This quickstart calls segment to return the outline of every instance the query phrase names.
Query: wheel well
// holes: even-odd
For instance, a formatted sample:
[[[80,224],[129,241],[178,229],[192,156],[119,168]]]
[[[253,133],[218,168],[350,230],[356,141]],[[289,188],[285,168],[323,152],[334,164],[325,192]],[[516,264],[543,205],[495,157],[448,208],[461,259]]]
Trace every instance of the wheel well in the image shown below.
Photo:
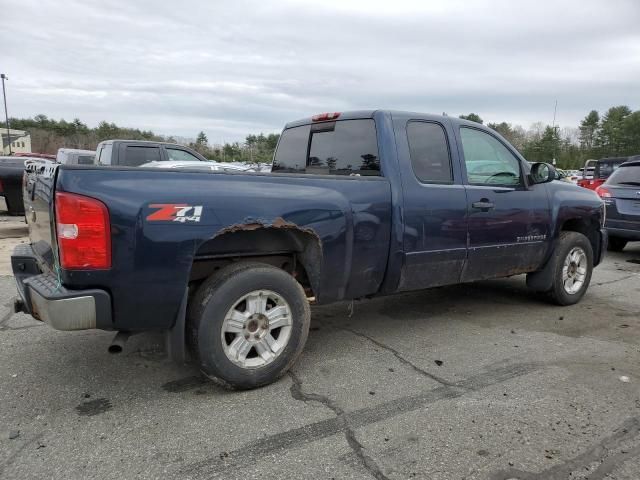
[[[317,235],[311,231],[287,224],[286,226],[261,226],[257,227],[253,224],[235,226],[221,233],[201,244],[195,254],[189,281],[194,284],[198,284],[217,270],[233,262],[248,261],[266,263],[282,269],[293,275],[311,297],[318,292],[322,254],[320,241]]]
[[[595,258],[597,258],[600,247],[599,225],[597,221],[591,219],[579,218],[571,219],[565,221],[562,226],[561,231],[572,231],[580,233],[586,236],[591,244]]]

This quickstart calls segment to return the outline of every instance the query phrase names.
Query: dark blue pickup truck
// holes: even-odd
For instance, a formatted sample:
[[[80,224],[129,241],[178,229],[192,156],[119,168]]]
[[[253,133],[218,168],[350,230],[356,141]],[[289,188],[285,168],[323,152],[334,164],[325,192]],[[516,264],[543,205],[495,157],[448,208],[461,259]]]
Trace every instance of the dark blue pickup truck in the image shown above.
[[[34,166],[28,171],[24,193],[31,243],[16,249],[11,260],[20,295],[15,307],[61,330],[98,329],[118,331],[114,351],[125,334],[148,330],[166,330],[170,355],[182,360],[189,349],[205,375],[230,388],[250,388],[270,383],[286,372],[303,349],[309,328],[311,302],[326,303],[526,273],[530,288],[546,293],[560,305],[574,304],[583,296],[606,247],[603,203],[594,192],[555,180],[554,168],[544,163],[530,165],[500,135],[478,124],[443,116],[379,110],[324,114],[286,125],[275,153],[272,173],[206,173],[201,171],[82,166]]]

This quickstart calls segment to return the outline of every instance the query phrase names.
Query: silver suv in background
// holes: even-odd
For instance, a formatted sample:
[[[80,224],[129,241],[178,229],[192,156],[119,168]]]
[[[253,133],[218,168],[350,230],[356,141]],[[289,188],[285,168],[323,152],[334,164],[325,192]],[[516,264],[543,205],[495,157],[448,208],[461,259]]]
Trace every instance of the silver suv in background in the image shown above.
[[[595,190],[605,203],[606,207],[606,219],[605,226],[609,235],[609,249],[615,251],[622,251],[629,241],[640,241],[640,159],[626,162],[619,166],[609,177],[604,184]]]

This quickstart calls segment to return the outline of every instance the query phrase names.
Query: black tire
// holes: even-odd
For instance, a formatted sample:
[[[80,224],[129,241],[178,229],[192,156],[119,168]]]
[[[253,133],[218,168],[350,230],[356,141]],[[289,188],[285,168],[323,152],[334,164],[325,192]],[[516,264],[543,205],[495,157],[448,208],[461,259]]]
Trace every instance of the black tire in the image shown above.
[[[310,308],[303,288],[291,275],[282,270],[266,264],[242,262],[225,267],[204,282],[196,292],[190,302],[188,313],[187,333],[189,345],[201,371],[209,378],[228,389],[249,389],[259,387],[274,382],[288,371],[303,350],[308,335],[310,320]],[[288,342],[284,348],[271,363],[255,368],[243,368],[230,360],[224,350],[222,335],[223,322],[228,311],[245,295],[251,292],[264,289],[275,292],[287,302],[291,312],[291,331]]]
[[[608,248],[608,250],[616,252],[620,252],[624,249],[628,242],[627,240],[622,238],[616,237],[609,237]]]
[[[590,282],[593,270],[593,252],[592,247],[587,237],[580,233],[569,231],[561,232],[554,254],[554,267],[552,288],[549,294],[552,300],[556,303],[563,306],[572,305],[580,301],[586,292]],[[586,274],[582,286],[574,293],[569,293],[565,288],[563,280],[563,269],[565,261],[572,250],[576,247],[582,249],[586,256]]]

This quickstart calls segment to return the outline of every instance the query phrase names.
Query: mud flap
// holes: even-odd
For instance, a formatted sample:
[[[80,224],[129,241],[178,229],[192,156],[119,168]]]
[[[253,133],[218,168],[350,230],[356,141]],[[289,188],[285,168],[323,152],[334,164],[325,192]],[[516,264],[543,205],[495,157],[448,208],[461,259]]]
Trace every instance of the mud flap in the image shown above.
[[[187,287],[184,293],[176,319],[172,328],[168,330],[165,335],[166,343],[166,348],[169,359],[177,363],[182,364],[186,363],[188,359],[185,334],[186,334],[186,315],[189,291]]]
[[[548,260],[543,268],[535,272],[528,273],[526,279],[527,286],[534,291],[541,292],[547,292],[551,290],[553,286],[553,278],[557,261],[557,257],[554,252]]]

